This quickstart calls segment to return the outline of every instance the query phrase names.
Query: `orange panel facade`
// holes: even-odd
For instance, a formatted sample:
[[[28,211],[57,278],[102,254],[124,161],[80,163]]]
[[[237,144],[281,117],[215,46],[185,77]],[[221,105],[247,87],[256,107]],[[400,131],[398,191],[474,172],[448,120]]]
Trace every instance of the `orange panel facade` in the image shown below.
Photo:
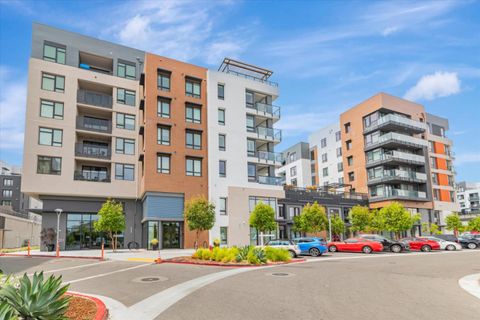
[[[445,145],[443,143],[437,142],[433,142],[434,144],[434,152],[438,154],[445,154]]]

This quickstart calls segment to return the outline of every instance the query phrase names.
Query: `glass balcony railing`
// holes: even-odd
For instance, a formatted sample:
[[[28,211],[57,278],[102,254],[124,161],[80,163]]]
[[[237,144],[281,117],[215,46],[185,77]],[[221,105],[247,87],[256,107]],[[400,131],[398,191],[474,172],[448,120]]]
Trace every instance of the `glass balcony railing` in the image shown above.
[[[283,157],[281,153],[270,152],[266,151],[258,151],[256,155],[257,156],[259,160],[263,160],[281,163],[283,161]]]
[[[391,170],[387,170],[383,171],[383,175],[382,175],[375,177],[369,177],[369,181],[372,182],[377,181],[388,180],[391,178],[398,178],[402,179],[411,180],[426,181],[428,176],[424,173],[407,171],[403,170],[393,169]]]
[[[379,138],[375,141],[370,142],[366,143],[366,147],[368,147],[381,144],[388,142],[398,142],[402,144],[415,145],[413,146],[423,147],[427,147],[428,145],[428,141],[426,140],[394,132],[390,132],[382,135],[378,137]]]
[[[84,181],[101,182],[110,182],[110,176],[107,172],[103,171],[87,171],[83,170],[85,171],[75,171],[74,174],[74,180]]]
[[[280,141],[281,141],[282,136],[281,134],[281,130],[277,129],[259,126],[254,129],[258,136],[260,137],[264,137],[275,140]]]
[[[108,108],[112,108],[112,97],[113,96],[102,93],[88,90],[79,89],[78,91],[77,89],[77,102],[79,103]]]
[[[76,128],[79,129],[83,130],[99,132],[106,133],[111,133],[112,131],[112,124],[110,120],[92,118],[88,117],[77,117],[76,124]]]
[[[268,104],[258,102],[254,104],[247,104],[247,108],[250,108],[255,110],[262,114],[277,118],[280,118],[280,107]]]
[[[282,177],[270,176],[258,176],[257,178],[257,182],[261,184],[276,185],[280,186],[281,184],[282,186]]]
[[[419,121],[413,120],[409,118],[394,114],[388,114],[382,117],[381,117],[376,121],[371,123],[371,125],[365,128],[365,131],[371,131],[377,128],[390,123],[397,124],[404,126],[409,127],[418,131],[424,131],[428,128],[425,123]]]
[[[411,162],[420,163],[425,163],[425,157],[420,155],[412,154],[404,152],[398,151],[393,151],[391,152],[382,154],[378,157],[370,159],[367,158],[367,164],[373,163],[386,160],[395,159],[403,160]]]
[[[111,151],[109,147],[105,146],[99,146],[81,143],[76,143],[75,148],[75,154],[76,156],[93,158],[102,159],[110,159],[111,157]]]
[[[373,196],[372,194],[371,198],[376,199],[380,199],[398,197],[406,198],[423,199],[427,199],[427,195],[426,192],[420,191],[415,191],[399,189],[394,189],[390,190],[387,190],[384,194],[380,194]]]

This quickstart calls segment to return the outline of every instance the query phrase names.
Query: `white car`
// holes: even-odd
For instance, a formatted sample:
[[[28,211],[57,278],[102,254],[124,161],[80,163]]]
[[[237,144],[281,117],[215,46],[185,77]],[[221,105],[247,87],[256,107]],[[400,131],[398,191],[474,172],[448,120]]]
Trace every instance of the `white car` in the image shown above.
[[[288,250],[292,258],[296,258],[299,254],[300,256],[301,251],[294,241],[290,240],[271,240],[267,242],[266,246],[270,246],[276,248],[280,248]]]
[[[435,241],[439,243],[440,245],[440,249],[449,251],[462,250],[462,248],[461,244],[455,242],[449,241],[444,240],[433,236],[422,236],[422,238]]]

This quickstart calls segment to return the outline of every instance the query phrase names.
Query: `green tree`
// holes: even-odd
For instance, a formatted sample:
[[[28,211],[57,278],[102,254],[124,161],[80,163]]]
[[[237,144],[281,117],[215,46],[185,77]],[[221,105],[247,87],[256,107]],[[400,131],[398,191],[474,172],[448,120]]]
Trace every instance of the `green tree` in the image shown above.
[[[441,234],[441,233],[440,229],[438,225],[434,223],[433,222],[430,226],[430,232],[432,235],[436,235]]]
[[[201,231],[210,230],[214,226],[215,220],[215,205],[207,200],[204,196],[199,196],[197,197],[193,197],[188,201],[186,203],[184,211],[184,215],[187,221],[187,224],[190,231],[196,230],[196,240],[195,242],[198,246],[199,234]]]
[[[309,202],[304,208],[301,213],[295,221],[294,219],[294,224],[296,221],[295,230],[307,233],[313,233],[314,235],[318,235],[318,233],[327,229],[328,225],[328,219],[324,207],[320,206],[317,202],[314,202],[312,206]]]
[[[385,228],[385,220],[383,215],[379,210],[375,209],[370,212],[369,223],[368,227],[367,228],[370,232],[377,233],[383,231]]]
[[[458,236],[459,232],[461,232],[465,230],[465,229],[459,216],[458,213],[452,213],[452,214],[446,217],[446,229],[452,231],[454,231],[454,235],[457,236]]]
[[[249,221],[250,226],[256,229],[260,234],[260,244],[263,245],[263,233],[272,231],[276,230],[277,226],[275,219],[275,213],[274,209],[270,206],[260,201],[256,205],[250,216]]]
[[[339,236],[345,232],[345,224],[342,218],[338,215],[332,215],[330,219],[331,230],[333,235]]]
[[[350,229],[354,232],[363,232],[367,231],[369,226],[370,226],[371,218],[370,212],[368,207],[364,206],[356,205],[350,210],[349,215],[349,220],[351,225]]]
[[[413,226],[420,218],[419,214],[412,216],[410,212],[403,207],[403,205],[397,202],[393,202],[387,206],[383,207],[379,212],[383,216],[385,223],[385,230],[395,233],[397,240],[400,236],[400,233],[404,231],[410,230]]]
[[[469,221],[468,226],[468,230],[473,231],[480,232],[480,216],[477,217]]]
[[[98,213],[98,220],[94,222],[94,227],[95,231],[100,232],[106,232],[111,241],[111,246],[114,252],[117,246],[117,234],[125,230],[125,218],[123,212],[123,208],[122,204],[111,199],[108,199],[102,206]]]

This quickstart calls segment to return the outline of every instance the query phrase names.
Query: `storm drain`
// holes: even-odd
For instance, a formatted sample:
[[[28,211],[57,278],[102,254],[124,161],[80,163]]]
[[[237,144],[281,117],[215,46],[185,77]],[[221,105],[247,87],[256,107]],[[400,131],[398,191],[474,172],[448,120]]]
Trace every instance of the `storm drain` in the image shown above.
[[[150,277],[144,277],[136,278],[132,280],[133,282],[142,283],[149,283],[156,282],[167,281],[168,279],[169,278],[158,276],[154,276]]]
[[[280,277],[290,277],[295,275],[291,273],[287,273],[277,272],[275,273],[268,273],[267,275],[271,276]]]

